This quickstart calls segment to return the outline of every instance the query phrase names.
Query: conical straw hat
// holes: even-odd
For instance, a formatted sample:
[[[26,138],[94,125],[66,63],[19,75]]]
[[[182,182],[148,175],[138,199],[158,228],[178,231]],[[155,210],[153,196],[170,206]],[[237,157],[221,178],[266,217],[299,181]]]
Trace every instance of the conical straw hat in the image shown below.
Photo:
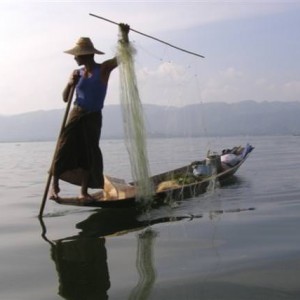
[[[75,46],[72,49],[64,51],[64,53],[70,54],[76,56],[92,54],[104,54],[104,53],[96,49],[93,44],[89,37],[80,37]]]

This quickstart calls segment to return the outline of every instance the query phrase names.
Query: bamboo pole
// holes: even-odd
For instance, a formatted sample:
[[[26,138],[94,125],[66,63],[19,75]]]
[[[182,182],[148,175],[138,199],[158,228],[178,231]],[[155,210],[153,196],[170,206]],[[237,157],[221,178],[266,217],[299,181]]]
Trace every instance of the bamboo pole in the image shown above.
[[[65,127],[67,120],[72,101],[75,89],[75,85],[73,85],[70,90],[67,101],[67,104],[65,112],[56,144],[56,145],[54,153],[51,164],[51,168],[50,168],[48,177],[45,188],[42,202],[40,208],[39,216],[40,218],[42,217],[46,202],[52,178],[52,168],[56,154],[57,150],[58,150],[59,140],[62,133]]]
[[[157,41],[164,44],[169,46],[180,51],[196,56],[202,58],[204,58],[204,56],[197,53],[193,52],[190,51],[173,45],[169,43],[157,38],[141,32],[137,30],[130,28],[130,30],[134,32],[149,38]],[[116,25],[118,25],[120,24],[116,22],[100,16],[90,13],[89,15],[103,20]]]

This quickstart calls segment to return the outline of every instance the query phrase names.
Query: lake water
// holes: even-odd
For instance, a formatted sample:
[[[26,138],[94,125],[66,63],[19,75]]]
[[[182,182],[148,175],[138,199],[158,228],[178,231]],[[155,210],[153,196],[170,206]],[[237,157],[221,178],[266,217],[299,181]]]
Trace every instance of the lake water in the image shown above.
[[[300,137],[294,136],[273,137],[238,137],[211,139],[156,139],[148,141],[151,170],[154,174],[201,159],[209,148],[216,151],[250,142],[255,149],[230,183],[190,200],[154,209],[146,213],[138,213],[133,209],[115,210],[62,206],[51,201],[47,201],[42,222],[37,218],[47,178],[47,172],[52,158],[54,143],[16,143],[0,144],[0,193],[1,197],[0,208],[0,296],[0,300],[107,299],[209,299],[300,299]],[[130,168],[123,141],[105,139],[101,144],[105,161],[105,173],[130,180]],[[62,194],[78,194],[78,188],[62,184]]]

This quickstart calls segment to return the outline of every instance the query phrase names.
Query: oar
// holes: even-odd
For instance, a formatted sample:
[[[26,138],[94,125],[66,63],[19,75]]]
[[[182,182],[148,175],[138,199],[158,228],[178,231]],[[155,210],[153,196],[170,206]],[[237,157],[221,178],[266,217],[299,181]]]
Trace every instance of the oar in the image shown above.
[[[72,101],[75,89],[75,85],[73,85],[70,90],[68,96],[67,100],[67,104],[64,116],[58,138],[57,140],[55,149],[53,157],[51,164],[51,166],[46,184],[42,202],[41,205],[39,215],[39,217],[42,217],[47,198],[48,193],[52,178],[52,173],[51,173],[54,161],[56,154],[58,148],[59,142],[60,137],[65,127],[67,120]]]

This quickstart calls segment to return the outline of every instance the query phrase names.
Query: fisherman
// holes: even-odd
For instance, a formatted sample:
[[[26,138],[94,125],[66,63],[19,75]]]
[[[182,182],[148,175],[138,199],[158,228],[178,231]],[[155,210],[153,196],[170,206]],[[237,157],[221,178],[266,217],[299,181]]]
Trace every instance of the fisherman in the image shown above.
[[[53,176],[52,191],[50,197],[53,199],[58,199],[60,190],[59,185],[59,179],[81,186],[80,199],[88,200],[92,200],[92,196],[88,192],[88,188],[104,189],[103,162],[102,154],[99,146],[102,124],[102,109],[103,107],[110,75],[113,69],[117,68],[118,62],[116,57],[105,61],[100,64],[94,61],[94,54],[105,54],[95,48],[89,37],[81,37],[72,49],[65,51],[65,53],[73,55],[76,62],[82,68],[73,71],[67,84],[63,92],[63,100],[67,103],[71,90],[75,85],[76,95],[73,108],[68,119],[67,124],[62,133],[59,140],[58,147],[53,163],[51,171]],[[121,33],[120,42],[129,43],[128,35],[130,28],[127,24],[119,24],[120,32]]]

